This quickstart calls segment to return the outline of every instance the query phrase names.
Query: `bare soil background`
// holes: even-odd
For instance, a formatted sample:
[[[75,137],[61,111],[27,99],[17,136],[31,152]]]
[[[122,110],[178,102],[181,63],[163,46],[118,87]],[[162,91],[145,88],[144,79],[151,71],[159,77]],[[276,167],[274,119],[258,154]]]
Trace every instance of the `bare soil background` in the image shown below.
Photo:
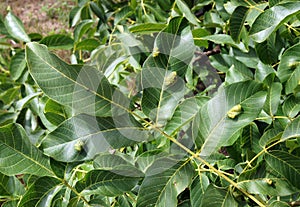
[[[39,33],[44,35],[58,33],[69,33],[70,29],[68,25],[69,13],[75,4],[76,0],[64,0],[60,1],[50,0],[0,0],[0,15],[5,16],[7,12],[7,8],[10,7],[14,14],[19,17],[24,24],[27,33]]]

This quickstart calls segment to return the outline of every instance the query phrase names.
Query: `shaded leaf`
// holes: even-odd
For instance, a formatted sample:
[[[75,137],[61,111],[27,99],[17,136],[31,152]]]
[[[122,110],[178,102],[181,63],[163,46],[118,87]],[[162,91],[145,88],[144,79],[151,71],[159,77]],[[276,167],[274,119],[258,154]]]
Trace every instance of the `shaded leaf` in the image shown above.
[[[75,50],[83,50],[92,51],[98,47],[99,45],[100,47],[100,41],[96,39],[92,39],[92,38],[90,39],[85,39],[79,42],[75,45]]]
[[[261,147],[265,147],[266,146],[272,142],[273,142],[280,139],[282,135],[282,130],[278,128],[274,128],[267,130],[262,136],[259,141],[259,144]]]
[[[265,159],[268,164],[272,169],[273,170],[285,178],[286,178],[286,180],[290,182],[290,184],[298,188],[299,190],[300,186],[300,183],[298,182],[300,174],[300,160],[299,158],[284,151],[280,151],[276,150],[277,151],[272,151],[265,154]]]
[[[26,67],[25,52],[26,51],[22,50],[18,52],[12,57],[12,58],[10,62],[10,67],[9,65],[10,71],[10,73],[13,80],[15,80],[19,79]]]
[[[29,173],[29,174],[41,176],[54,175],[50,167],[49,158],[43,155],[41,151],[31,144],[29,139],[24,130],[20,125],[16,124],[10,124],[0,128],[0,149],[1,153],[0,158],[0,170],[3,174],[10,175],[23,174]]]
[[[283,201],[276,201],[272,202],[269,206],[270,207],[289,207],[291,206],[287,203]]]
[[[52,200],[56,194],[61,188],[61,181],[58,180],[54,178],[48,177],[42,177],[37,180],[36,180],[34,184],[30,185],[26,192],[23,196],[18,206],[21,207],[27,207],[31,206],[40,207],[50,206]]]
[[[238,205],[238,204],[234,199],[229,190],[221,189],[216,187],[211,184],[208,187],[206,190],[202,200],[201,205],[200,207],[212,206],[217,207],[228,207],[226,206],[237,207]]]
[[[144,173],[140,171],[137,167],[134,166],[134,164],[123,158],[125,155],[122,158],[120,155],[116,154],[105,153],[101,153],[94,158],[94,162],[93,164],[96,169],[99,169],[113,172],[114,173],[126,176],[135,177],[143,177]]]
[[[269,87],[269,88],[266,101],[264,106],[264,110],[271,116],[275,115],[275,114],[277,111],[278,107],[280,103],[281,93],[282,87],[281,83],[275,82]]]
[[[233,40],[237,42],[241,39],[240,38],[241,32],[245,22],[249,9],[248,7],[240,6],[238,6],[234,11],[231,16],[230,21],[230,25],[229,23],[230,29],[230,34]]]
[[[73,48],[73,46],[74,40],[70,37],[66,35],[60,34],[53,34],[55,35],[50,35],[43,38],[39,43],[42,44],[46,45],[49,49],[65,49],[67,50]]]
[[[112,197],[113,196],[121,195],[124,193],[129,191],[136,185],[140,178],[134,177],[129,177],[117,174],[109,171],[99,170],[92,170],[85,175],[84,179],[79,181],[75,186],[78,191],[83,195],[89,195],[96,194],[108,196]]]
[[[280,40],[279,42],[277,37],[276,39],[276,33],[272,33],[266,40],[260,43],[257,43],[255,46],[256,51],[259,58],[263,63],[268,64],[273,64],[277,62],[278,61],[278,57],[280,53],[281,49],[280,44]]]
[[[91,20],[85,20],[81,21],[78,25],[77,24],[74,30],[74,40],[75,42],[79,42],[80,40],[86,33],[91,27],[93,25],[93,21]]]
[[[192,184],[190,188],[191,189],[190,194],[191,206],[194,207],[198,207],[200,206],[204,196],[204,194],[206,190],[210,183],[209,178],[203,173],[199,173],[199,175],[194,178]]]

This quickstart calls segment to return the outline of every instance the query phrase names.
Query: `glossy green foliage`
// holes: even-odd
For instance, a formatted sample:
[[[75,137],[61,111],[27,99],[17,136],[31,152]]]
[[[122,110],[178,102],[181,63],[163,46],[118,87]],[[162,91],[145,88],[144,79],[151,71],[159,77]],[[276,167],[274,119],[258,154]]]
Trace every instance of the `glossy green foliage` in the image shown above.
[[[53,34],[44,36],[37,34],[27,34],[22,22],[11,11],[0,20],[0,204],[4,207],[88,207],[92,206],[139,207],[202,207],[295,206],[299,204],[300,178],[300,50],[299,39],[300,35],[299,2],[288,0],[255,1],[251,0],[194,0],[132,0],[128,1],[102,0],[78,0],[70,14],[70,26],[74,28],[72,34]],[[71,57],[58,57],[56,50],[68,50]]]

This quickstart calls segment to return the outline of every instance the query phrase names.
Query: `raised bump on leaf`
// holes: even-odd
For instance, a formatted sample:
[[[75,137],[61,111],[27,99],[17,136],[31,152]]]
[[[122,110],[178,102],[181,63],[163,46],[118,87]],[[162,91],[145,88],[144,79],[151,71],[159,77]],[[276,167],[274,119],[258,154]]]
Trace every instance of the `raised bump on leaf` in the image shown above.
[[[230,109],[227,113],[227,116],[232,119],[233,119],[238,115],[241,113],[242,113],[242,107],[239,103],[238,105],[236,105]]]

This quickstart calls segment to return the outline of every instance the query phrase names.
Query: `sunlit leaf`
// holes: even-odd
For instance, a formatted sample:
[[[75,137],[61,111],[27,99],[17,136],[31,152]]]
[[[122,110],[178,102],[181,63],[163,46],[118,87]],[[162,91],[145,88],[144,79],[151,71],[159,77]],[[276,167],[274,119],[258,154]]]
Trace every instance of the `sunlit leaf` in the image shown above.
[[[185,17],[189,20],[189,22],[193,23],[195,25],[199,25],[199,21],[191,11],[184,1],[180,0],[176,0],[176,4],[184,16]]]
[[[30,39],[26,32],[24,28],[24,26],[20,19],[13,14],[12,12],[8,12],[8,14],[6,15],[4,23],[5,23],[5,26],[9,34],[16,39],[25,42],[30,42]]]
[[[162,171],[155,173],[158,167],[155,163],[147,170],[146,175],[148,174],[143,181],[138,194],[137,207],[150,206],[155,206],[159,207],[164,206],[176,206],[177,202],[177,198],[178,194],[182,192],[190,183],[193,175],[193,170],[189,162],[179,162],[171,166],[167,165],[169,164],[161,165],[165,162],[174,162],[167,159],[162,159],[155,162],[160,163],[160,167]]]
[[[132,122],[125,116],[110,118],[98,118],[86,115],[79,115],[69,119],[62,123],[59,127],[49,134],[43,139],[42,145],[45,153],[55,159],[60,161],[69,162],[92,159],[97,154],[101,152],[106,152],[110,149],[115,148],[119,148],[132,145],[138,142],[146,140],[148,136],[141,126],[136,123]]]
[[[73,106],[77,112],[81,112],[98,115],[99,116],[107,116],[111,115],[111,108],[112,98],[114,90],[101,72],[92,67],[75,65],[69,65],[54,55],[48,52],[46,47],[35,43],[29,43],[26,47],[26,57],[29,69],[31,74],[41,89],[50,97],[63,105]],[[118,94],[116,98],[121,98]]]
[[[193,128],[196,143],[198,147],[202,149],[200,155],[205,156],[209,156],[219,148],[222,146],[227,146],[232,144],[236,138],[235,134],[244,127],[252,122],[259,114],[264,104],[266,97],[266,92],[262,91],[262,85],[252,81],[246,81],[233,84],[219,90],[217,95],[209,101],[202,107],[195,120],[194,129]],[[238,105],[242,106],[239,113],[234,116],[229,116],[228,112]]]
[[[245,190],[249,193],[254,194],[258,194],[274,196],[285,196],[290,195],[298,191],[294,188],[283,178],[260,178],[262,179],[249,180],[243,181],[238,183],[238,186]]]
[[[297,2],[287,2],[280,4],[278,4],[266,10],[257,17],[251,28],[250,33],[251,37],[257,42],[262,42],[264,41],[275,31],[289,18],[294,15],[298,14],[300,11],[300,2],[295,1]]]
[[[282,140],[286,140],[292,138],[300,137],[300,117],[298,117],[292,121],[286,128],[283,133],[281,138]]]

